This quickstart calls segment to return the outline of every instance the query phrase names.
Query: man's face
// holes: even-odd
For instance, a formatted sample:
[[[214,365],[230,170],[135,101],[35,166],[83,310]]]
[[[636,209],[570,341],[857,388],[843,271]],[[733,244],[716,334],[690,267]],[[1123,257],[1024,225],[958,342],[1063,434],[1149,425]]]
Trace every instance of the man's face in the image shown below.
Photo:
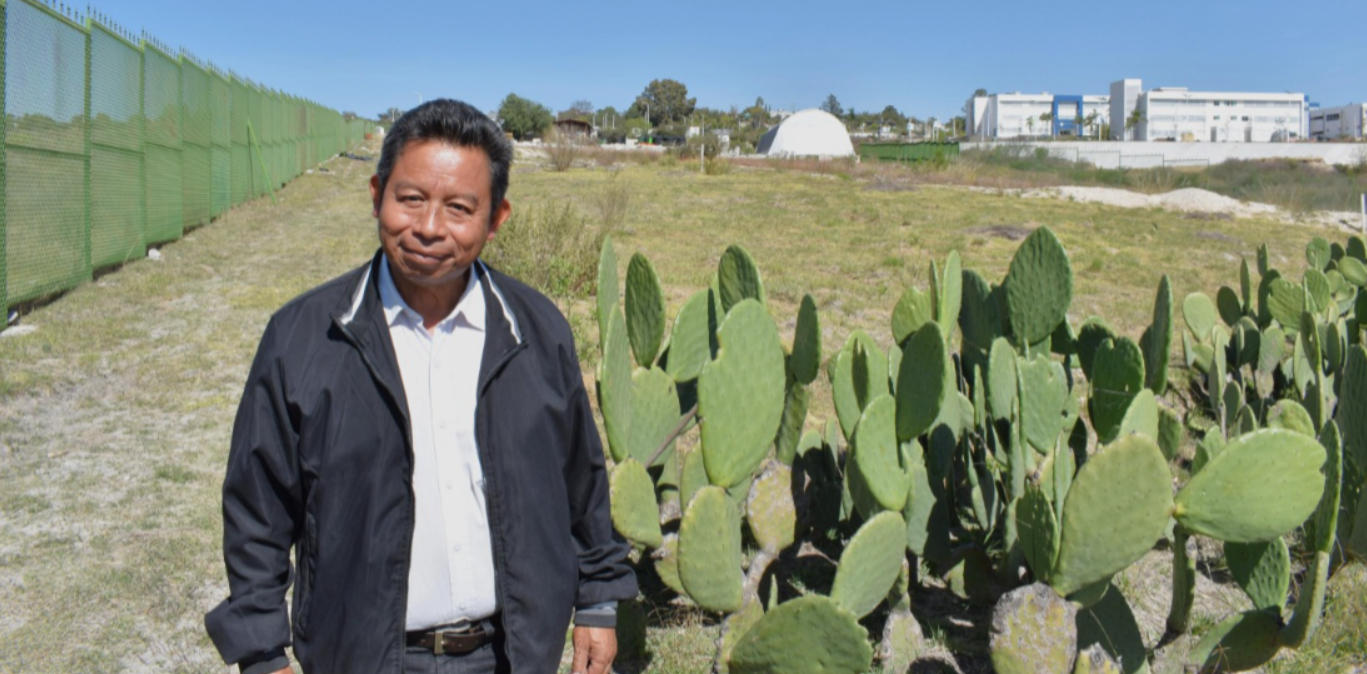
[[[391,172],[382,195],[379,191],[379,177],[372,176],[370,187],[382,247],[400,286],[408,284],[429,288],[457,283],[510,214],[512,208],[506,199],[497,204],[491,203],[491,176],[488,156],[481,148],[456,146],[440,141],[413,141],[404,147]]]

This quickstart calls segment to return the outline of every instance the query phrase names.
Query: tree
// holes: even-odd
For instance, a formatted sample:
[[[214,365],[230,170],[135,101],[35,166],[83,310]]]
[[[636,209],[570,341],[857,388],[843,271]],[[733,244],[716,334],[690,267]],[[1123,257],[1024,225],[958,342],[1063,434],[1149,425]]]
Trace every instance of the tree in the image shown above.
[[[499,106],[498,116],[504,131],[513,134],[514,138],[520,140],[539,134],[553,123],[554,119],[552,114],[546,106],[510,93]]]
[[[403,115],[403,110],[396,107],[392,107],[387,110],[378,114],[376,119],[382,122],[387,122],[391,124],[397,121],[397,119]]]
[[[838,100],[834,94],[830,94],[822,104],[821,103],[820,109],[838,117],[842,116],[843,112],[843,109]]]
[[[1144,111],[1136,107],[1125,121],[1125,128],[1127,133],[1131,136],[1135,133],[1134,131],[1144,120]]]
[[[1049,135],[1053,136],[1052,129],[1052,125],[1051,123],[1054,117],[1052,112],[1047,112],[1040,114],[1039,119],[1044,123],[1046,127],[1050,128],[1050,133]]]
[[[580,99],[573,102],[569,108],[565,113],[566,117],[588,121],[594,114],[595,110],[593,104],[589,101],[584,99]]]
[[[696,106],[696,98],[689,98],[687,88],[683,83],[670,79],[657,79],[650,82],[633,104],[632,109],[628,111],[628,116],[648,116],[648,121],[653,125],[663,125],[683,119],[693,112]]]
[[[1097,121],[1099,117],[1098,111],[1094,109],[1086,116],[1085,122],[1088,129],[1095,129],[1097,126]]]
[[[986,89],[983,88],[979,88],[974,91],[973,97],[985,97],[989,95]]]

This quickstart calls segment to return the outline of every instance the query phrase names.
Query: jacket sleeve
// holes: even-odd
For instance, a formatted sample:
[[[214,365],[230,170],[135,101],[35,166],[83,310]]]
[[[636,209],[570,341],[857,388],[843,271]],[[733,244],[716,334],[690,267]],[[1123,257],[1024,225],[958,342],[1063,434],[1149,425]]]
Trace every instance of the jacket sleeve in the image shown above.
[[[205,622],[209,635],[226,663],[259,660],[264,656],[277,654],[292,641],[285,594],[291,582],[290,551],[302,522],[296,427],[292,420],[281,367],[283,342],[281,326],[272,318],[258,348],[236,416],[222,493],[224,557],[231,595],[206,615]]]
[[[615,532],[611,523],[608,482],[604,454],[572,343],[567,350],[562,349],[561,359],[565,380],[570,396],[568,427],[570,431],[570,457],[566,467],[567,492],[570,496],[572,532],[578,554],[579,578],[576,606],[582,608],[635,599],[638,593],[637,581],[627,559],[629,547]]]

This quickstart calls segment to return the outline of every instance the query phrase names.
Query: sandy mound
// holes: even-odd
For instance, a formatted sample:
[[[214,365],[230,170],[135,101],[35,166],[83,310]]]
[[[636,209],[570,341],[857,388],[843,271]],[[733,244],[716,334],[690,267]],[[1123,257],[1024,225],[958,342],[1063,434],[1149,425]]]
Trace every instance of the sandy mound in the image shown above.
[[[1197,212],[1226,214],[1234,217],[1275,216],[1279,210],[1274,206],[1260,203],[1244,202],[1200,188],[1185,188],[1162,194],[1150,195],[1115,188],[1066,186],[1026,191],[1023,196],[1041,198],[1045,197],[1064,198],[1079,202],[1097,203],[1124,208],[1160,208],[1185,212]]]

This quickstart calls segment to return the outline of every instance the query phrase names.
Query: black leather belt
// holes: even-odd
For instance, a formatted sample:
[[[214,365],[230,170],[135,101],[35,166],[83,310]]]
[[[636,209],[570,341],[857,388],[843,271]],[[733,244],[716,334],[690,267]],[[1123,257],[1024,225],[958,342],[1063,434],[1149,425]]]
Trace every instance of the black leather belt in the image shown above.
[[[464,622],[423,631],[406,632],[406,645],[410,647],[420,647],[426,650],[431,650],[434,655],[458,655],[471,652],[493,641],[492,621],[483,620],[475,623]]]

